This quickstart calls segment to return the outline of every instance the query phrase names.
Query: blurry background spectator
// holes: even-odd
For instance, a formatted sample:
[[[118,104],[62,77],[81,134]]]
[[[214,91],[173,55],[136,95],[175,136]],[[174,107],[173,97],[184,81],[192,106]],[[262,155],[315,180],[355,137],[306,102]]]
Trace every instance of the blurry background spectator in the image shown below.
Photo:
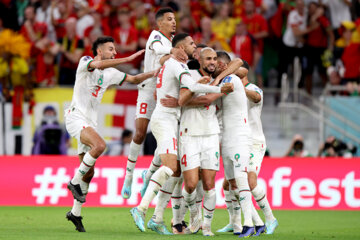
[[[321,157],[350,157],[354,156],[357,150],[357,148],[351,145],[348,145],[342,141],[338,139],[333,136],[329,136],[324,143],[320,146],[318,156]]]
[[[285,156],[294,157],[311,157],[311,156],[308,151],[304,149],[304,141],[303,137],[299,134],[296,134],[293,138],[292,142],[288,150],[285,155]]]
[[[105,153],[105,155],[114,156],[127,156],[129,152],[129,144],[131,143],[133,135],[133,133],[131,130],[125,129],[124,129],[122,133],[121,137],[119,140],[111,141],[107,143],[107,150]]]
[[[65,155],[67,154],[67,150],[69,146],[69,141],[70,137],[66,130],[65,130],[64,126],[59,124],[57,115],[56,111],[54,107],[49,105],[44,108],[43,113],[43,118],[41,122],[40,126],[38,126],[34,134],[32,154],[58,154]]]

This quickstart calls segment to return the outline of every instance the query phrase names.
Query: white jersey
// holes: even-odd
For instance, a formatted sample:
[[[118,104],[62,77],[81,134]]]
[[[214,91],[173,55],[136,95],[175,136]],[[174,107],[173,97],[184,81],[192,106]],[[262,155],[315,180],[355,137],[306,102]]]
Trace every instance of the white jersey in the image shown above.
[[[165,54],[170,54],[170,51],[172,47],[172,43],[171,39],[167,38],[164,34],[159,31],[155,30],[153,30],[150,35],[146,44],[144,63],[144,72],[154,71],[155,70],[161,67],[160,60]],[[170,49],[168,53],[160,54],[156,54],[156,53],[153,48],[153,44],[159,42],[163,45],[161,46],[167,47]],[[151,88],[155,90],[156,86],[156,79],[154,78],[149,78],[137,86],[141,86],[145,85],[145,88]]]
[[[224,146],[228,147],[233,146],[239,144],[237,140],[244,139],[251,136],[250,135],[251,132],[248,120],[248,112],[247,99],[244,87],[242,81],[236,75],[232,74],[224,78],[221,84],[228,83],[234,83],[234,91],[222,97],[222,109],[223,129],[222,142]]]
[[[255,85],[251,83],[249,83],[245,86],[247,90],[255,91],[261,95],[261,101],[257,103],[251,102],[253,101],[248,100],[248,111],[249,123],[251,130],[251,139],[255,142],[265,142],[265,137],[263,131],[261,119],[261,113],[263,105],[263,92],[260,88]]]
[[[80,111],[83,116],[90,121],[96,126],[97,124],[97,114],[98,106],[102,99],[103,95],[107,88],[111,85],[121,85],[125,80],[127,75],[124,73],[119,71],[114,68],[107,68],[103,70],[93,69],[89,67],[90,62],[95,60],[89,56],[85,56],[80,59],[76,73],[76,78],[74,87],[74,91],[70,108],[74,108]]]
[[[190,76],[189,70],[186,64],[181,63],[173,58],[169,58],[164,64],[160,71],[158,75],[156,87],[157,103],[155,109],[153,113],[153,117],[160,117],[164,115],[161,113],[168,113],[175,114],[178,120],[180,119],[180,107],[171,108],[162,106],[159,99],[166,98],[166,95],[169,95],[177,99],[179,98],[180,83],[181,79],[184,74],[189,74]]]
[[[214,102],[208,106],[184,107],[182,109],[180,125],[180,131],[187,134],[187,135],[196,136],[204,135],[217,134],[220,132],[218,121],[216,115],[216,106]],[[204,76],[199,70],[189,70],[190,73],[194,82],[197,82],[200,78]],[[205,95],[204,93],[198,93],[193,95],[195,97]]]

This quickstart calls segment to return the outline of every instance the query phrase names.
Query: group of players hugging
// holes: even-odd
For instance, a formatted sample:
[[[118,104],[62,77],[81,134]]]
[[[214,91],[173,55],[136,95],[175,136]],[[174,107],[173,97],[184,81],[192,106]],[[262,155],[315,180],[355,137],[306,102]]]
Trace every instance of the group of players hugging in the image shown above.
[[[156,14],[158,30],[153,30],[146,44],[144,64],[144,73],[134,76],[118,71],[115,67],[122,63],[131,61],[143,54],[144,50],[125,58],[115,58],[116,52],[113,39],[109,37],[100,37],[94,42],[92,50],[95,57],[85,56],[80,59],[76,74],[73,97],[70,107],[65,110],[65,121],[67,130],[71,136],[78,140],[79,168],[67,186],[74,198],[73,209],[66,214],[66,218],[74,223],[77,231],[86,232],[82,222],[81,211],[82,205],[86,200],[89,184],[94,174],[94,164],[106,147],[105,142],[96,131],[98,108],[104,93],[109,85],[120,85],[125,81],[138,85],[138,94],[136,116],[136,132],[130,146],[124,183],[121,194],[127,200],[131,195],[133,172],[149,124],[157,142],[157,148],[148,170],[142,173],[143,185],[141,192],[142,200],[138,206],[129,210],[139,231],[145,232],[145,215],[152,200],[158,195],[158,199],[154,214],[147,224],[147,228],[164,235],[197,233],[201,229],[204,236],[213,236],[211,225],[216,204],[215,177],[220,165],[220,155],[222,156],[225,178],[223,184],[226,205],[229,215],[229,223],[217,232],[230,232],[241,237],[273,233],[278,224],[269,205],[264,189],[256,183],[265,152],[266,144],[260,117],[263,103],[263,91],[255,85],[248,82],[247,75],[249,68],[247,62],[237,58],[232,61],[226,52],[215,50],[204,45],[196,46],[191,36],[185,33],[175,34],[176,26],[175,16],[171,8],[161,8]],[[172,233],[167,229],[162,216],[171,198],[172,208]],[[260,218],[253,204],[251,194],[265,215],[265,223]],[[190,215],[189,226],[185,224],[184,217],[188,210]]]

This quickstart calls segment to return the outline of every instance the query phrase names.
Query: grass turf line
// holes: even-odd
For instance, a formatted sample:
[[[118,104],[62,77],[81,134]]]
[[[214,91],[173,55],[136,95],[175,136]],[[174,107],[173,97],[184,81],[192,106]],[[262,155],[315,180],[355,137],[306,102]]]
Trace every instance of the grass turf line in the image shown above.
[[[198,239],[203,238],[201,231],[197,235],[179,236],[161,236],[147,229],[146,233],[141,233],[136,227],[130,215],[129,208],[83,208],[82,215],[84,216],[83,223],[87,232],[85,233],[77,233],[72,223],[65,218],[65,214],[72,208],[56,207],[0,207],[0,239],[84,239],[88,240],[95,239],[166,239],[170,238],[193,239]],[[302,240],[337,239],[360,239],[360,211],[274,211],[274,215],[278,218],[279,226],[274,235],[262,235],[261,240],[271,239],[282,240],[297,239]],[[212,226],[212,230],[215,234],[215,239],[233,239],[236,237],[231,233],[216,233],[216,230],[221,228],[228,223],[228,215],[226,209],[216,209]],[[171,210],[170,208],[165,211],[164,218],[168,225],[170,231]],[[151,217],[154,209],[150,209],[147,214],[146,223]],[[262,212],[260,215],[263,218]]]

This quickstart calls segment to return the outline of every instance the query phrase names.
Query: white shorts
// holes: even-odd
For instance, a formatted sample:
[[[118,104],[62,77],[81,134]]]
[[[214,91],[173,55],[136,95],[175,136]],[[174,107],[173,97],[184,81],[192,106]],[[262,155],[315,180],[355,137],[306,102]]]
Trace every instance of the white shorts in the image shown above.
[[[69,109],[71,108],[65,110],[65,123],[66,129],[70,135],[71,136],[77,139],[78,147],[78,154],[89,152],[90,148],[88,145],[83,144],[80,140],[81,131],[86,128],[89,127],[96,129],[94,125],[83,116],[77,109],[73,108]]]
[[[173,154],[177,155],[177,151],[178,147],[177,148],[178,131],[179,127],[177,118],[172,114],[167,115],[169,116],[163,116],[160,118],[151,118],[150,124],[152,133],[156,139],[157,143],[157,151],[159,155],[162,154]]]
[[[136,119],[141,118],[145,118],[150,120],[152,114],[155,108],[156,104],[156,102],[154,98],[154,93],[155,89],[147,89],[140,87],[138,87],[138,94],[136,110]]]
[[[261,167],[261,164],[266,151],[266,143],[264,142],[258,142],[252,144],[250,152],[250,156],[248,172],[255,172],[258,177]]]
[[[239,173],[248,171],[248,167],[250,156],[250,146],[248,141],[244,142],[239,142],[238,145],[230,147],[222,146],[221,151],[222,156],[225,175],[226,180],[234,179],[239,177]]]
[[[206,169],[218,171],[219,169],[219,138],[218,134],[211,134],[213,135],[197,136],[180,136],[179,146],[180,154],[180,160],[181,168],[182,172],[200,167],[202,169]]]

